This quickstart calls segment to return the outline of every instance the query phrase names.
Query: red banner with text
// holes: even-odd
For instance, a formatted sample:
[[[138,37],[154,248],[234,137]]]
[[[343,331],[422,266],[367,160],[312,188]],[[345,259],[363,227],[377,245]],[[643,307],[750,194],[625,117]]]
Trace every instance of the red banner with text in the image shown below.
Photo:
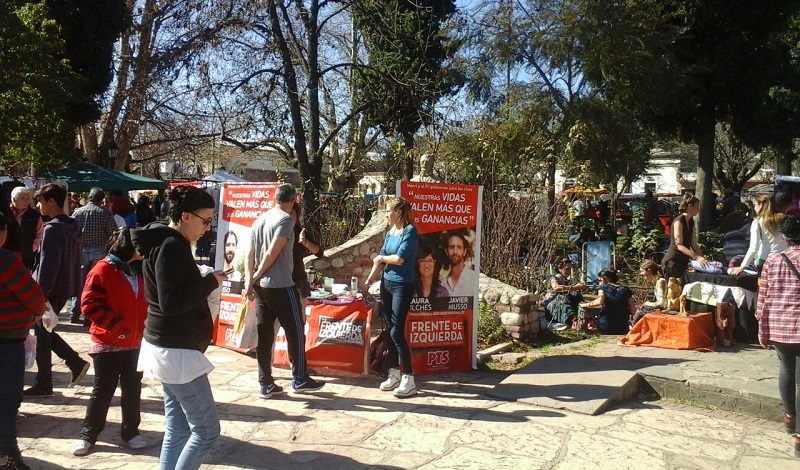
[[[451,371],[466,370],[476,367],[478,304],[478,280],[480,253],[482,187],[478,186],[425,182],[401,181],[398,193],[412,204],[412,218],[419,235],[419,247],[416,268],[417,281],[406,324],[406,333],[412,353],[413,372],[419,375]]]
[[[329,303],[327,304],[310,302],[306,310],[306,323],[305,328],[306,342],[305,346],[307,365],[313,368],[325,368],[366,375],[368,354],[370,315],[363,301]],[[282,327],[276,339],[274,365],[290,366],[286,340]]]
[[[250,229],[255,220],[262,214],[274,206],[274,193],[280,183],[225,183],[221,185],[218,211],[215,268],[224,271],[233,270],[228,276],[228,280],[223,281],[219,313],[216,326],[214,344],[241,352],[256,346],[257,336],[252,331],[254,322],[244,327],[244,332],[237,333],[232,329],[238,317],[238,311],[242,296],[244,269],[244,258],[250,243]],[[251,302],[250,315],[255,316],[255,303]]]

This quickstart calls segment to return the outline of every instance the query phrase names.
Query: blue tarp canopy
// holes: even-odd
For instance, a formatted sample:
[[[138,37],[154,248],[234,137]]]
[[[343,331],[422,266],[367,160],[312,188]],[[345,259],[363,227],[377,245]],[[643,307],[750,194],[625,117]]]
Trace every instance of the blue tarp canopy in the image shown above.
[[[84,163],[79,165],[54,171],[41,175],[41,178],[53,180],[62,180],[68,183],[68,191],[88,191],[93,187],[98,187],[107,191],[113,190],[125,193],[132,190],[161,190],[167,188],[164,181],[123,172],[89,163]]]
[[[201,181],[208,182],[248,182],[248,180],[234,175],[224,170],[220,170],[213,174],[208,176],[201,179]]]

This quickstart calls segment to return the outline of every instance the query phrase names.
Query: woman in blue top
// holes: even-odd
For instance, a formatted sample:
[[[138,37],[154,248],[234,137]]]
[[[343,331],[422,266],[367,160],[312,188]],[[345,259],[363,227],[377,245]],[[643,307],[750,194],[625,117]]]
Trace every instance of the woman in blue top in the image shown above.
[[[411,221],[410,215],[411,207],[409,202],[402,198],[393,198],[386,202],[386,216],[390,227],[379,254],[373,261],[373,267],[366,281],[368,287],[374,278],[382,269],[381,298],[384,321],[391,339],[388,352],[388,360],[390,367],[387,380],[380,384],[380,389],[386,391],[394,390],[394,396],[405,397],[416,394],[416,388],[412,369],[410,349],[405,337],[405,323],[414,291],[415,267],[418,242],[417,232]]]

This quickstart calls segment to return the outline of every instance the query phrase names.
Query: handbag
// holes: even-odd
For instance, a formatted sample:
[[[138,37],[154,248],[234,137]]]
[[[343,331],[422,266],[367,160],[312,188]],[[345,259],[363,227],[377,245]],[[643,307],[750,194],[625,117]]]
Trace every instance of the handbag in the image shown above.
[[[384,329],[376,339],[370,344],[369,369],[372,371],[381,375],[387,374],[390,367],[388,360],[389,343],[391,340],[388,329]]]
[[[31,329],[28,335],[24,342],[25,354],[25,370],[30,370],[35,364],[37,343],[37,339],[35,335]]]
[[[241,302],[237,310],[237,317],[233,329],[236,334],[240,334],[245,322],[245,319],[248,313],[250,301],[246,295],[243,295]]]
[[[258,342],[257,321],[255,312],[250,312],[249,307],[250,301],[245,295],[239,308],[241,314],[237,319],[237,324],[233,325],[235,329],[239,323],[239,330],[235,332],[235,347],[242,349],[251,349],[257,347]]]

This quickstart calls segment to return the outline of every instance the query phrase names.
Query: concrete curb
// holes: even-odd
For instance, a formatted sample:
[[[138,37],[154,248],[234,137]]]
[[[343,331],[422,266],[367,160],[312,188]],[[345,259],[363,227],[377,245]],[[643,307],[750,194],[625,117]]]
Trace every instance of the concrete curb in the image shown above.
[[[618,338],[610,338],[599,341],[595,338],[555,346],[544,352],[536,350],[525,353],[532,360],[558,355],[596,355],[600,357],[617,356],[630,362],[632,369],[640,378],[640,389],[639,400],[664,398],[688,402],[692,404],[773,421],[782,419],[783,409],[777,389],[777,366],[773,370],[769,363],[759,363],[761,375],[755,376],[746,375],[749,379],[742,381],[736,375],[750,371],[744,365],[755,356],[714,356],[712,352],[699,354],[690,351],[658,350],[654,348],[633,349],[629,348],[616,350],[611,343]],[[502,354],[498,352],[493,359],[498,360],[497,354],[508,356],[508,360],[503,362],[514,363],[513,357],[519,353]],[[729,368],[720,368],[715,364],[722,360]]]
[[[477,358],[477,362],[479,366],[483,366],[491,359],[493,355],[501,354],[506,352],[510,350],[513,345],[513,342],[505,342],[488,348],[477,352],[476,354]]]
[[[665,398],[692,402],[716,409],[752,416],[767,420],[780,421],[783,414],[783,407],[780,399],[758,395],[747,396],[735,390],[721,387],[714,387],[706,385],[693,384],[689,381],[644,374],[640,372],[640,376],[654,389],[660,398]]]

